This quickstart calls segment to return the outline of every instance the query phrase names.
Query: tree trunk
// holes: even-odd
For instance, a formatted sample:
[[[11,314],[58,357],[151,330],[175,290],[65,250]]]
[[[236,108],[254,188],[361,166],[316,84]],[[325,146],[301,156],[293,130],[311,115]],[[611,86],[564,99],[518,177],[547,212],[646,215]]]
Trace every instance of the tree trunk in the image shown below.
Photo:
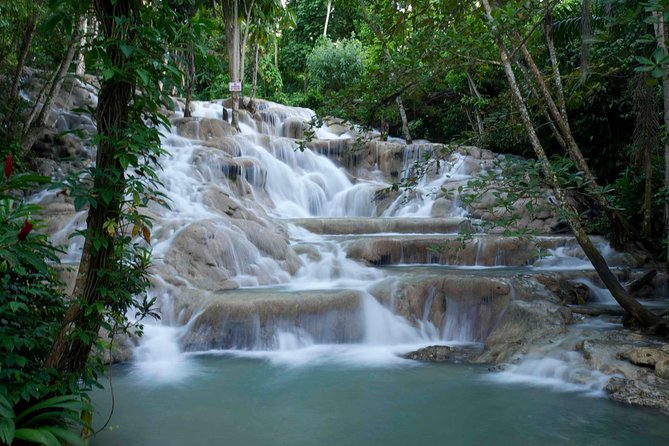
[[[327,0],[327,4],[326,17],[324,27],[323,37],[327,39],[327,34],[329,21],[331,10],[331,8],[332,0]]]
[[[251,95],[249,103],[249,109],[253,114],[255,111],[255,102],[257,87],[257,78],[259,61],[260,47],[258,42],[256,41],[254,45],[254,59],[252,73],[252,86]]]
[[[118,222],[124,187],[123,171],[118,158],[118,141],[123,141],[129,125],[129,106],[134,90],[133,84],[114,78],[102,81],[96,115],[99,141],[93,179],[95,190],[113,190],[113,197],[108,204],[98,200],[97,205],[90,208],[87,219],[86,239],[73,295],[75,299],[67,311],[64,323],[58,334],[46,363],[46,368],[53,368],[62,373],[80,374],[85,368],[94,342],[86,342],[81,336],[69,337],[73,330],[89,336],[96,336],[101,326],[103,313],[86,311],[97,303],[109,304],[109,298],[103,291],[118,285],[110,282],[109,274],[104,274],[115,266],[114,239],[103,227],[107,221]],[[134,16],[134,10],[141,4],[132,0],[94,0],[94,7],[105,38],[120,41],[128,37],[123,22],[115,19],[127,19]],[[121,70],[126,70],[125,60],[119,47],[111,45],[107,52],[113,64]],[[96,242],[104,242],[96,248]]]
[[[223,0],[222,3],[225,25],[227,53],[228,53],[230,78],[232,82],[239,82],[239,59],[240,55],[239,46],[239,29],[238,0]],[[232,103],[231,124],[235,129],[239,130],[238,114],[239,112],[239,92],[231,92]]]
[[[29,22],[25,29],[20,48],[17,59],[17,64],[15,72],[9,94],[9,101],[12,101],[18,97],[19,85],[21,77],[23,73],[24,64],[28,54],[36,26],[39,12],[36,6]]]
[[[84,55],[82,51],[84,47],[85,49],[88,30],[88,19],[84,18],[82,21],[80,35],[81,33],[79,52],[75,73],[78,76],[83,76],[85,73],[85,68],[86,70]]]
[[[402,102],[401,95],[396,96],[396,102],[398,106],[401,119],[402,123],[402,128],[403,134],[407,144],[412,144],[412,140],[408,125],[408,122],[406,112]]]
[[[513,32],[515,39],[521,43],[519,49],[533,76],[550,114],[566,143],[567,151],[576,168],[583,173],[589,186],[596,190],[601,188],[583,156],[578,146],[569,127],[568,121],[563,118],[554,101],[539,69],[517,32]],[[636,233],[622,214],[611,209],[608,197],[600,192],[592,195],[604,212],[611,225],[612,237],[612,244],[616,247],[621,247]]]
[[[644,172],[644,189],[642,234],[649,239],[652,235],[652,153],[658,147],[659,121],[657,114],[658,104],[656,98],[656,90],[646,82],[650,76],[646,73],[638,76],[633,98],[634,102],[635,122],[633,141],[635,149],[635,168]]]
[[[566,103],[559,65],[553,37],[553,26],[552,11],[550,1],[546,0],[545,3],[544,33],[549,53],[550,60],[553,73],[553,78],[556,90],[557,101],[561,114],[568,126],[568,121]]]
[[[522,121],[540,165],[560,204],[577,241],[592,264],[602,281],[618,303],[644,327],[657,328],[662,324],[662,320],[644,307],[625,290],[610,270],[605,260],[601,254],[594,246],[581,224],[578,214],[568,200],[539,140],[514,75],[506,48],[497,29],[488,0],[481,0],[490,29],[496,42],[505,73],[514,101],[520,112]]]
[[[279,53],[278,44],[278,40],[276,36],[274,36],[274,64],[278,69],[278,59]]]
[[[473,106],[473,112],[476,122],[476,126],[475,130],[478,136],[478,145],[482,144],[484,135],[484,126],[482,117],[480,112],[477,106]],[[467,77],[468,85],[470,90],[470,94],[480,100],[482,98],[477,88],[471,75],[467,69],[465,72]]]
[[[190,108],[192,100],[192,94],[193,86],[195,79],[195,60],[194,51],[193,47],[192,42],[189,42],[187,47],[186,54],[186,83],[185,88],[186,92],[184,112],[184,117],[191,117],[191,110]]]
[[[242,40],[240,53],[241,61],[239,71],[240,72],[239,79],[240,81],[244,82],[245,78],[245,65],[247,45],[250,28],[250,22],[253,8],[255,0],[251,0],[249,5],[244,4],[246,11],[246,23]]]
[[[552,120],[550,115],[546,109],[542,108],[540,111],[541,115],[545,118],[550,128],[553,135],[562,149],[566,151],[566,143],[564,139]],[[520,62],[516,60],[516,65],[522,74],[526,84],[530,89],[532,96],[541,102],[542,97],[540,93],[538,92],[534,83],[531,77],[528,72],[527,68],[523,66]]]
[[[73,29],[73,34],[66,54],[60,65],[55,81],[52,85],[46,97],[45,101],[37,118],[36,122],[38,126],[44,126],[51,110],[54,99],[59,95],[63,82],[75,55],[79,42],[80,23],[78,23]]]
[[[585,82],[589,73],[590,55],[590,49],[592,37],[592,30],[591,15],[590,0],[582,0],[581,7],[581,57],[580,64],[581,74],[580,78],[581,82]]]
[[[58,68],[52,75],[42,89],[28,117],[24,123],[21,136],[23,151],[27,151],[32,146],[31,135],[31,130],[34,122],[38,122],[38,126],[43,126],[49,114],[54,99],[59,93],[65,76],[75,54],[78,42],[78,29],[74,28],[70,44],[67,51]]]
[[[664,144],[665,177],[664,182],[665,191],[669,191],[669,75],[668,68],[665,67],[662,78],[663,96]],[[665,57],[668,55],[668,51],[666,37],[667,32],[663,14],[659,12],[652,13],[656,17],[655,29],[655,33],[658,47],[661,48]],[[669,265],[669,199],[665,199],[664,217],[665,219],[665,236],[667,240],[667,265]]]

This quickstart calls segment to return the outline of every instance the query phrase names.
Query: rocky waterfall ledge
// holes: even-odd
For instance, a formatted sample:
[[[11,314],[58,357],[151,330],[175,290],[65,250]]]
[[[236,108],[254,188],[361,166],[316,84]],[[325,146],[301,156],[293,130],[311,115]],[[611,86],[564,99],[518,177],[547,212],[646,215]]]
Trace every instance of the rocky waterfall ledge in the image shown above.
[[[468,181],[494,168],[499,155],[473,147],[456,147],[422,141],[409,145],[396,138],[383,142],[375,132],[363,135],[357,127],[329,118],[303,153],[296,149],[313,111],[260,101],[257,114],[240,113],[241,133],[230,127],[226,101],[194,102],[194,118],[184,118],[178,111],[172,115],[172,130],[163,137],[163,145],[172,155],[162,160],[164,192],[171,200],[171,210],[153,206],[146,211],[155,221],[151,240],[155,260],[152,293],[159,300],[164,325],[180,329],[174,341],[177,352],[231,349],[293,349],[315,344],[421,345],[411,359],[468,361],[499,366],[499,379],[546,378],[609,393],[615,400],[669,410],[669,348],[665,342],[623,330],[619,316],[591,317],[573,313],[565,304],[612,303],[571,236],[551,232],[561,222],[549,209],[535,216],[521,215],[520,226],[539,232],[538,238],[505,238],[500,235],[480,233],[480,221],[492,221],[504,213],[495,208],[494,192],[486,192],[478,203],[463,209],[458,193]],[[68,235],[85,224],[85,212],[75,212],[70,196],[42,192],[34,198],[43,206],[44,230],[65,247],[63,278],[72,283],[82,241]],[[92,161],[94,149],[74,134],[63,137],[48,132],[35,143],[36,165],[45,174],[56,176]],[[95,131],[92,120],[71,110],[96,102],[87,85],[74,83],[72,99],[54,117],[59,131]],[[611,251],[604,240],[595,239],[624,282],[643,275],[640,258]],[[638,293],[648,305],[667,306],[667,274],[659,274]],[[430,165],[413,190],[392,191],[391,184],[405,178],[426,153],[440,161]],[[126,339],[114,359],[127,359],[138,339]],[[527,204],[520,200],[512,208],[522,213]],[[362,135],[366,141],[361,145],[353,142]]]

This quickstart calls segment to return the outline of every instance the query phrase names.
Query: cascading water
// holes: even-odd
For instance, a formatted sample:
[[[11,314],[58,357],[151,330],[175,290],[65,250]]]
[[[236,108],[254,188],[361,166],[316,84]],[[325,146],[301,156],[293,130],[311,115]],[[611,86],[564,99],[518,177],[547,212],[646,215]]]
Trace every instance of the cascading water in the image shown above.
[[[508,265],[514,255],[500,257],[499,253],[486,261],[478,259],[493,248],[487,239],[475,239],[471,257],[464,252],[451,257],[433,254],[441,239],[428,239],[414,230],[432,223],[440,228],[433,237],[453,236],[462,225],[457,189],[489,161],[473,162],[461,152],[444,151],[444,147],[421,141],[408,146],[399,140],[370,144],[368,153],[356,153],[354,159],[369,172],[357,179],[322,153],[340,154],[359,130],[337,124],[316,129],[316,136],[328,144],[313,144],[321,150],[299,149],[295,139],[314,112],[260,101],[257,118],[241,112],[239,133],[222,118],[231,114],[221,102],[193,102],[193,118],[173,117],[173,129],[162,138],[163,146],[171,155],[161,160],[163,192],[170,200],[170,209],[153,207],[148,211],[154,219],[152,242],[164,325],[147,327],[147,334],[135,352],[137,370],[159,380],[183,380],[187,355],[212,350],[267,356],[300,362],[317,361],[319,356],[375,363],[403,361],[396,354],[434,343],[482,342],[490,328],[480,326],[481,311],[458,296],[437,297],[433,294],[400,315],[393,299],[383,304],[369,293],[390,274],[385,270],[371,268],[368,264],[419,263],[447,263],[483,267]],[[408,179],[417,175],[416,187],[385,199],[392,181]],[[319,221],[324,227],[320,236],[290,223],[296,219]],[[442,191],[450,190],[450,199],[440,221],[430,222],[439,200],[446,204]],[[76,260],[82,241],[73,239],[66,258]],[[80,212],[60,234],[84,223]],[[441,321],[432,313],[436,304],[448,307]],[[422,163],[426,155],[440,150],[439,162]],[[388,227],[403,241],[390,247]],[[356,257],[352,247],[362,239],[362,256]],[[567,258],[563,248],[555,248],[553,258]],[[350,235],[346,235],[346,218],[368,218],[350,221]],[[170,363],[172,372],[160,374],[155,372]],[[341,217],[336,230],[328,222]],[[299,300],[292,300],[291,293],[302,293]],[[549,259],[539,265],[552,268]],[[390,226],[387,218],[398,221]],[[418,225],[411,219],[423,219]]]

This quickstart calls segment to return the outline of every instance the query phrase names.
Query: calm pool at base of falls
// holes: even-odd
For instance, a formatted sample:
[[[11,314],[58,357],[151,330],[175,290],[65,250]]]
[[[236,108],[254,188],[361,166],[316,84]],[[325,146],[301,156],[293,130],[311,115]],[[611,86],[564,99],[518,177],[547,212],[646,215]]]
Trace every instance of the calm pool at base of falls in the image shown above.
[[[367,446],[418,445],[669,445],[669,418],[654,411],[622,406],[601,397],[490,381],[491,374],[484,366],[419,364],[407,361],[381,367],[334,364],[295,366],[276,364],[266,359],[205,355],[188,357],[191,375],[177,383],[159,384],[145,379],[131,366],[112,367],[115,401],[114,415],[108,427],[91,442],[91,446],[120,445],[159,446],[240,445],[258,446],[269,445]],[[112,406],[107,382],[107,390],[93,392],[97,427],[104,423]]]

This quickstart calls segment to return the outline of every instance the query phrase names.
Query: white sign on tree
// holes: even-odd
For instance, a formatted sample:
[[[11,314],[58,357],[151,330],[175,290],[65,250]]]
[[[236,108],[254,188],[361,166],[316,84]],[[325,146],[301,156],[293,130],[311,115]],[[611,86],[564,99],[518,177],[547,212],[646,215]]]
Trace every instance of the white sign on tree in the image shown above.
[[[240,82],[229,82],[229,91],[232,92],[238,92],[242,90],[242,83]]]

